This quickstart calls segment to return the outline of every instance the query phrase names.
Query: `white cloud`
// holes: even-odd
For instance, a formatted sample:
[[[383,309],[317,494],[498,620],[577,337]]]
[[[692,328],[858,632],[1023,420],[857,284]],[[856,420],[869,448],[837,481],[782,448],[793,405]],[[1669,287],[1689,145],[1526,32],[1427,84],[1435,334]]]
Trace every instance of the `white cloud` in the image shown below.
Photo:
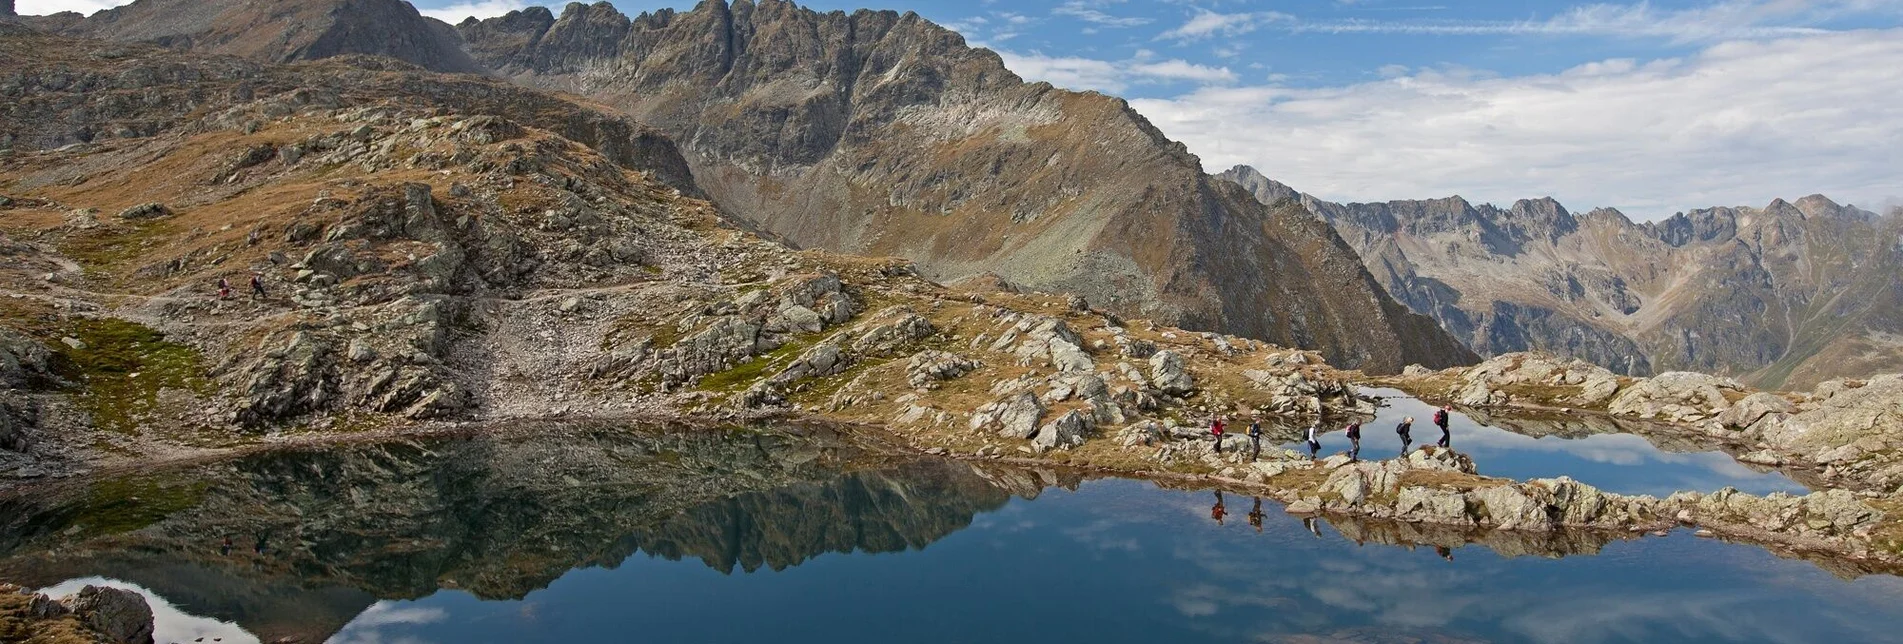
[[[1159,34],[1156,40],[1175,40],[1181,42],[1200,40],[1216,36],[1235,36],[1250,32],[1265,24],[1281,21],[1293,21],[1293,17],[1279,12],[1260,12],[1225,14],[1197,8],[1197,13],[1182,25]]]
[[[470,0],[433,8],[418,7],[420,14],[450,23],[457,23],[469,17],[475,17],[479,19],[496,17],[540,3],[530,2],[523,0]]]
[[[1365,201],[1460,194],[1476,201],[1497,201],[1551,194],[1575,209],[1615,205],[1637,218],[1657,218],[1676,210],[1715,205],[1763,205],[1774,197],[1795,198],[1820,191],[1841,201],[1873,205],[1903,190],[1903,100],[1903,28],[1716,44],[1686,58],[1649,61],[1607,60],[1552,74],[1504,77],[1459,70],[1389,70],[1394,78],[1322,89],[1273,86],[1206,87],[1175,98],[1131,101],[1171,137],[1184,142],[1213,170],[1245,162],[1295,187],[1328,199]]]
[[[1150,23],[1151,19],[1139,17],[1115,16],[1103,11],[1102,7],[1108,4],[1121,4],[1123,0],[1068,0],[1052,10],[1054,15],[1068,15],[1095,24],[1113,27],[1131,27],[1144,25]]]
[[[131,0],[18,0],[15,9],[19,15],[43,15],[71,11],[89,15],[97,11],[127,4]]]
[[[1035,52],[1023,54],[1000,50],[999,54],[1008,68],[1028,80],[1049,82],[1060,87],[1081,90],[1095,90],[1110,93],[1121,92],[1133,84],[1175,82],[1191,82],[1201,84],[1226,84],[1236,82],[1236,75],[1226,67],[1213,67],[1191,63],[1182,59],[1152,60],[1142,51],[1137,57],[1123,61],[1111,61],[1078,57],[1054,57]]]
[[[1670,10],[1656,8],[1649,3],[1579,5],[1544,20],[1504,21],[1434,20],[1420,21],[1378,21],[1358,20],[1286,23],[1288,31],[1310,33],[1387,33],[1428,35],[1545,36],[1597,36],[1621,38],[1660,38],[1682,43],[1747,38],[1768,38],[1824,33],[1816,24],[1849,16],[1903,13],[1902,5],[1892,0],[1825,0],[1813,2],[1792,0],[1726,0],[1688,9]]]

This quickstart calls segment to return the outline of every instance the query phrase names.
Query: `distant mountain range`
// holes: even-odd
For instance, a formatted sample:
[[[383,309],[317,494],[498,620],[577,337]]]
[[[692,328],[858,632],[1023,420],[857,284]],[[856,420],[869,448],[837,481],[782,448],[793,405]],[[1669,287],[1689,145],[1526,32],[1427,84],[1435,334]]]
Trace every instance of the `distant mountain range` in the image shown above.
[[[400,0],[140,0],[90,17],[68,14],[17,19],[36,29],[71,36],[157,43],[275,62],[351,54],[385,55],[436,71],[492,73],[524,85],[575,94],[625,113],[671,136],[684,152],[698,186],[727,212],[755,229],[800,246],[913,259],[925,274],[940,281],[1001,280],[1019,289],[1073,293],[1122,314],[1319,350],[1335,364],[1389,373],[1411,363],[1445,366],[1474,361],[1476,356],[1437,325],[1391,299],[1325,221],[1297,207],[1274,212],[1231,184],[1213,180],[1181,143],[1170,141],[1120,99],[1021,81],[991,51],[967,47],[961,36],[916,16],[888,11],[816,12],[777,0],[704,1],[692,11],[662,10],[629,18],[607,3],[571,4],[558,16],[540,6],[453,27],[422,16]]]
[[[88,17],[73,13],[5,18],[40,31],[76,37],[159,44],[279,63],[351,54],[386,56],[434,71],[494,75],[528,87],[567,93],[631,117],[671,140],[686,167],[668,182],[705,195],[747,226],[799,246],[913,259],[933,279],[1001,281],[1019,289],[1074,293],[1119,313],[1320,350],[1332,363],[1384,373],[1411,363],[1442,367],[1501,352],[1536,349],[1578,356],[1633,375],[1685,369],[1731,374],[1765,387],[1803,387],[1827,378],[1903,369],[1903,294],[1897,280],[1899,218],[1838,205],[1820,195],[1756,208],[1712,208],[1641,225],[1610,209],[1575,215],[1551,199],[1522,200],[1505,209],[1457,198],[1344,205],[1314,199],[1243,166],[1212,178],[1182,145],[1169,140],[1121,99],[1021,81],[991,51],[969,48],[959,35],[907,12],[817,12],[778,0],[704,1],[691,11],[662,10],[629,17],[607,3],[570,4],[558,15],[540,6],[452,26],[424,16],[401,0],[140,0]]]
[[[1535,349],[1577,356],[1635,376],[1678,369],[1730,374],[1762,387],[1806,388],[1827,378],[1903,370],[1903,212],[1883,216],[1814,195],[1791,202],[1776,200],[1763,208],[1731,207],[1696,210],[1656,222],[1636,223],[1612,208],[1576,214],[1550,198],[1518,201],[1505,209],[1458,198],[1342,204],[1319,200],[1239,165],[1219,176],[1247,188],[1264,204],[1295,204],[1329,220],[1393,297],[1434,319],[1483,355]]]

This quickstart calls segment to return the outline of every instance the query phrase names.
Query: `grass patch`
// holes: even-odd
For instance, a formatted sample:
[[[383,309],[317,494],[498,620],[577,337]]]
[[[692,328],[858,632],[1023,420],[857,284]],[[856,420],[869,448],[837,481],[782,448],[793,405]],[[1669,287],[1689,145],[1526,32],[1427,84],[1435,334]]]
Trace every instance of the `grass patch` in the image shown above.
[[[808,338],[795,338],[775,350],[755,357],[751,360],[728,370],[703,376],[696,387],[703,391],[730,394],[742,391],[764,376],[771,370],[782,368],[813,343]]]
[[[64,329],[67,334],[80,340],[86,347],[78,350],[57,341],[53,346],[63,358],[63,376],[81,384],[85,390],[76,401],[90,413],[98,427],[128,434],[136,433],[142,418],[158,408],[160,390],[168,387],[209,394],[212,384],[202,375],[201,356],[194,348],[165,340],[162,333],[139,324],[123,320],[108,319],[75,319]]]
[[[167,238],[177,232],[172,224],[166,221],[146,221],[123,226],[110,226],[70,236],[59,244],[59,251],[82,265],[90,277],[111,280],[130,263],[144,259],[151,250],[163,244]]]

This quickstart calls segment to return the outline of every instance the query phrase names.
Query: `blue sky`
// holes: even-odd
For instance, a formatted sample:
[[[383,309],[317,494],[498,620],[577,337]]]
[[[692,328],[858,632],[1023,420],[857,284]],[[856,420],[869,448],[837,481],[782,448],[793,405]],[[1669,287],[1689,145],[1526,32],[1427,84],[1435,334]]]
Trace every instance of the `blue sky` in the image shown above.
[[[801,4],[820,10],[869,8],[912,10],[1002,54],[1008,67],[1029,79],[1123,96],[1173,138],[1186,142],[1212,172],[1245,162],[1300,189],[1333,200],[1366,201],[1459,194],[1478,202],[1553,195],[1576,210],[1612,205],[1641,220],[1710,205],[1753,205],[1815,193],[1876,209],[1903,198],[1903,40],[1903,0],[1687,0],[1621,3],[1407,0],[1304,0],[1277,2],[1233,0],[815,0]],[[537,0],[412,0],[427,13],[453,21],[464,15],[495,15]],[[115,0],[18,0],[23,13],[118,4]],[[693,6],[692,0],[615,0],[624,13]]]

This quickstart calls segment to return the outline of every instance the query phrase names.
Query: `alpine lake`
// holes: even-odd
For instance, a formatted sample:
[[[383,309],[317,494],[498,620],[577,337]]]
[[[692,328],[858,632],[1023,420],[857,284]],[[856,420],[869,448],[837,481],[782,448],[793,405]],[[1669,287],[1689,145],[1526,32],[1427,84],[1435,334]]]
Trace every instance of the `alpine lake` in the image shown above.
[[[899,454],[824,427],[697,429],[570,423],[502,431],[284,449],[228,459],[0,490],[0,579],[63,595],[91,582],[137,590],[155,607],[158,643],[171,642],[1204,642],[1651,642],[1662,641],[1903,642],[1903,580],[1673,531],[1665,535],[1488,532],[1379,521],[1296,517],[1251,496],[1065,471]],[[1804,486],[1784,476],[1607,422],[1482,420],[1455,413],[1451,440],[1489,475],[1522,479],[1566,475],[1613,492],[1663,495],[1677,489],[1803,492]],[[1439,439],[1430,407],[1393,391],[1367,390],[1389,400],[1364,430],[1362,458],[1386,458],[1402,449],[1392,427],[1412,415],[1416,447]],[[1346,447],[1338,429],[1323,439],[1328,454]]]

